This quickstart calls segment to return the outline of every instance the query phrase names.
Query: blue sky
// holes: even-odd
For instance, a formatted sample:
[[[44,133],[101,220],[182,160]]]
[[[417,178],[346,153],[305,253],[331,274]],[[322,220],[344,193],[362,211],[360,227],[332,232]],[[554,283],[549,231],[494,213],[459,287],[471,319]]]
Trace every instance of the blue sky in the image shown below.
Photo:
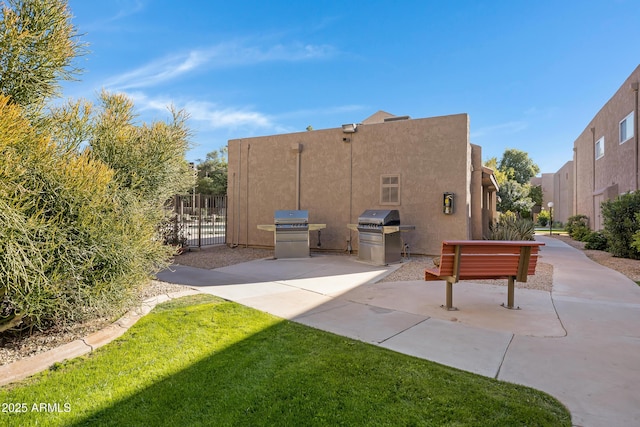
[[[554,172],[572,158],[573,142],[597,112],[639,64],[640,0],[553,0],[521,1],[517,0],[367,1],[317,1],[69,0],[74,21],[91,52],[77,61],[84,70],[79,82],[64,83],[64,97],[95,100],[101,89],[127,93],[135,102],[141,121],[166,120],[169,104],[190,113],[189,126],[194,132],[189,160],[204,159],[207,153],[225,146],[228,139],[303,131],[310,125],[315,129],[333,128],[364,119],[379,110],[419,118],[462,113],[469,113],[471,142],[482,146],[484,159],[501,156],[506,148],[525,150],[544,172]]]

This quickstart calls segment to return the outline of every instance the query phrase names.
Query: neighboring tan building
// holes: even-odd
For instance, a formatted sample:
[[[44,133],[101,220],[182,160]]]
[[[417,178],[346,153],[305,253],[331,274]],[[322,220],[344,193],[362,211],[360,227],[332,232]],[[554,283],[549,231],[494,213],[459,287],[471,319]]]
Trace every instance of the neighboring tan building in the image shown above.
[[[545,204],[547,199],[554,201],[554,220],[565,222],[568,217],[579,214],[586,215],[589,219],[590,229],[599,230],[603,228],[603,220],[601,216],[601,203],[605,201],[615,199],[618,195],[639,190],[639,163],[640,157],[638,145],[638,90],[640,79],[640,67],[639,65],[594,117],[575,141],[573,161],[568,162],[554,174],[554,186],[550,194],[544,194]]]
[[[543,197],[541,209],[549,211],[549,202],[553,202],[552,214],[554,222],[566,223],[569,217],[573,215],[574,195],[574,178],[573,161],[569,161],[560,169],[555,173],[544,173],[539,177],[535,177],[531,179],[531,185],[541,185]]]
[[[320,238],[322,249],[338,251],[357,250],[358,233],[347,228],[347,224],[357,223],[358,216],[367,209],[399,209],[402,225],[414,225],[417,229],[401,234],[411,253],[438,254],[444,239],[483,239],[495,215],[495,194],[497,187],[492,170],[482,166],[481,148],[469,142],[469,119],[467,114],[418,119],[394,116],[381,111],[357,125],[348,125],[338,128],[252,138],[235,139],[228,142],[228,207],[227,244],[274,247],[273,233],[257,229],[258,224],[273,224],[274,211],[282,209],[308,209],[310,223],[321,223],[327,226],[321,233],[311,232],[310,246],[315,249]],[[453,214],[448,215],[443,212],[444,193],[455,193]]]
[[[638,95],[638,83],[640,79],[640,67],[637,67],[608,102],[603,106],[574,143],[575,189],[576,202],[575,213],[589,216],[591,229],[599,230],[603,227],[600,208],[601,202],[613,199],[620,194],[638,189],[638,131],[637,127]]]
[[[544,173],[539,177],[535,177],[531,178],[530,183],[533,186],[541,186],[542,190],[543,199],[542,201],[541,210],[548,210],[548,203],[554,201],[554,191],[553,193],[554,185],[554,173]],[[536,214],[538,213],[536,210]]]
[[[562,166],[553,176],[553,188],[552,192],[553,198],[552,200],[554,204],[552,213],[554,222],[558,221],[564,224],[567,222],[568,218],[574,215],[574,187],[575,189],[573,161],[569,161]],[[549,206],[546,202],[543,206]]]

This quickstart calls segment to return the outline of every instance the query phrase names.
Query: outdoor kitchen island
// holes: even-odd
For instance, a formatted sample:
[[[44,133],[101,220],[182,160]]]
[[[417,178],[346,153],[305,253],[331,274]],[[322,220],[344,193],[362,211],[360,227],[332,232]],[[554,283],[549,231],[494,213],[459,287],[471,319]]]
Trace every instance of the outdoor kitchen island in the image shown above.
[[[400,262],[403,249],[402,245],[401,232],[415,230],[415,225],[401,225],[399,211],[397,210],[366,210],[358,217],[358,224],[347,224],[348,228],[358,232],[358,260],[376,265],[386,265],[392,263]]]
[[[308,210],[277,210],[274,214],[274,224],[258,225],[257,229],[274,232],[274,258],[278,259],[287,258],[304,258],[310,256],[309,241],[309,232],[320,230],[326,228],[326,224],[308,224]]]

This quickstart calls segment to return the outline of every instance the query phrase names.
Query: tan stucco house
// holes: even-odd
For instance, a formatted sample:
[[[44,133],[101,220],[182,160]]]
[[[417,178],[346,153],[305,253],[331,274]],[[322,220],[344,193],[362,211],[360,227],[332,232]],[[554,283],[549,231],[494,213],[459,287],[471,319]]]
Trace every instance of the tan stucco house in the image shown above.
[[[553,202],[553,209],[552,213],[554,222],[558,222],[565,223],[570,216],[574,215],[573,210],[575,183],[574,185],[574,176],[573,161],[568,161],[555,173],[544,173],[539,177],[535,177],[531,179],[531,184],[541,186],[543,197],[541,209],[544,210],[549,210],[549,202]]]
[[[357,231],[350,230],[346,225],[357,223],[358,216],[367,209],[399,209],[402,224],[415,226],[415,230],[401,234],[411,253],[438,254],[443,239],[483,239],[495,214],[495,197],[497,186],[492,170],[482,166],[481,148],[469,142],[469,118],[467,114],[417,119],[396,116],[380,111],[362,122],[329,129],[251,138],[236,139],[228,141],[228,207],[227,244],[274,247],[274,234],[256,228],[261,224],[273,223],[274,211],[284,209],[301,209],[309,211],[309,222],[326,224],[326,228],[319,232],[311,232],[310,247],[325,250],[342,251],[359,249]],[[444,214],[444,193],[454,193],[454,207],[450,214]]]
[[[589,217],[590,227],[595,231],[603,228],[600,205],[604,201],[611,200],[624,193],[638,190],[640,177],[639,168],[640,155],[638,135],[638,92],[640,80],[640,66],[638,66],[588,124],[573,144],[574,155],[572,161],[568,162],[554,174],[552,187],[543,185],[544,198],[554,201],[554,218],[564,222],[571,215],[582,214]]]
[[[576,203],[575,209],[576,213],[588,215],[592,229],[599,230],[603,227],[600,208],[601,202],[613,199],[622,193],[638,190],[638,162],[639,158],[638,147],[637,115],[638,111],[638,85],[640,81],[640,65],[634,71],[595,116],[574,143],[574,161],[576,177],[575,181]]]

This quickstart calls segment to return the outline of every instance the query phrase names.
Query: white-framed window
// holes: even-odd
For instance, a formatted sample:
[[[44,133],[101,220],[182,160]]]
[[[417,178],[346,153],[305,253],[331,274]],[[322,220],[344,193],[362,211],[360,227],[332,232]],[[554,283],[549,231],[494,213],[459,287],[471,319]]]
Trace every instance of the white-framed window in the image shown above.
[[[380,181],[380,205],[400,205],[400,174],[386,174],[381,176]]]
[[[619,124],[619,143],[621,144],[632,138],[634,135],[634,113],[632,112],[622,120]]]
[[[596,160],[604,156],[605,144],[604,146],[605,142],[604,136],[603,136],[595,142],[595,158]]]

